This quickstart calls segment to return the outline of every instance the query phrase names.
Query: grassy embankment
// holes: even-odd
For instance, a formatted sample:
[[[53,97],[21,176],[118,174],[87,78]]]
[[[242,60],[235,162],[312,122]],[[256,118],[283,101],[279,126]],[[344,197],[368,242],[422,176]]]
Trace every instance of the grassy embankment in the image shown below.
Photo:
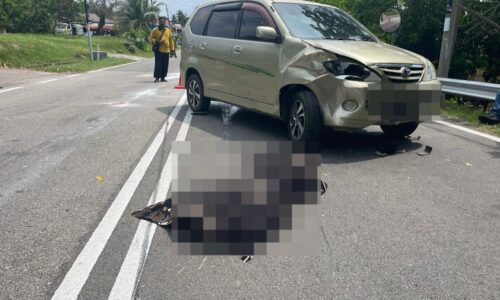
[[[478,121],[478,116],[486,114],[481,108],[476,108],[466,104],[458,104],[455,98],[445,100],[444,106],[442,110],[442,116],[451,119],[455,121],[462,122],[466,125],[480,131],[493,135],[500,136],[500,124],[494,125],[487,125],[483,124]]]
[[[87,37],[81,36],[74,37],[70,36],[40,35],[38,34],[0,34],[0,67],[23,68],[52,72],[81,72],[130,62],[132,60],[121,58],[115,58],[109,57],[103,60],[91,62],[89,56]],[[95,51],[98,43],[101,51],[105,51],[109,54],[124,54],[145,57],[153,57],[152,52],[146,52],[136,48],[136,54],[130,54],[125,44],[126,42],[123,38],[102,36],[94,36],[92,40]]]

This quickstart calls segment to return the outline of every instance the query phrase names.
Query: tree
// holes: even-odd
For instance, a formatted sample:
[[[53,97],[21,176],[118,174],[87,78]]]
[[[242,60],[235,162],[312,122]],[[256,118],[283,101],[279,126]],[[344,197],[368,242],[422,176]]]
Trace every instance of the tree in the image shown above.
[[[188,18],[187,14],[180,10],[178,10],[174,15],[172,19],[172,22],[175,24],[179,24],[184,27],[188,20]]]
[[[123,27],[127,27],[133,29],[144,28],[148,26],[148,22],[155,21],[158,13],[160,12],[160,3],[154,0],[127,0],[123,6],[120,13],[122,17],[122,23],[125,23]]]
[[[106,21],[106,17],[108,17],[112,16],[116,8],[119,4],[119,0],[89,0],[89,2],[90,10],[96,14],[99,18],[98,28],[97,30],[97,34],[103,34],[103,29]]]
[[[53,27],[54,32],[56,27],[57,23],[64,22],[70,23],[75,21],[75,19],[78,19],[79,15],[83,10],[83,2],[79,1],[71,0],[53,0],[53,14],[54,18]]]

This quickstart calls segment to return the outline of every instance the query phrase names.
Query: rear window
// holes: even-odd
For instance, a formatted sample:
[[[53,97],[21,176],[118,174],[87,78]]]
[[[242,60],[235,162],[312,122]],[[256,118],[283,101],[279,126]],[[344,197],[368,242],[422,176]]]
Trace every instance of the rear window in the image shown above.
[[[214,11],[211,16],[208,25],[206,35],[209,36],[225,38],[234,38],[236,31],[237,23],[240,11],[238,10],[230,10],[226,11]]]
[[[208,6],[210,7],[205,7],[200,9],[193,18],[190,25],[191,31],[194,34],[199,35],[203,35],[206,23],[209,17],[212,10],[212,6]]]

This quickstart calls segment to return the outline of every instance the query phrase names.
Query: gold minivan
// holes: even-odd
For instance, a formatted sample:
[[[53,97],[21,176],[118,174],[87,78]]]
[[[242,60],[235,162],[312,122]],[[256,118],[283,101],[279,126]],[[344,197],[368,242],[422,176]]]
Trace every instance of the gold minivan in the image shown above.
[[[419,123],[430,119],[439,114],[441,86],[432,63],[422,56],[382,42],[361,24],[348,14],[337,8],[312,2],[296,0],[255,0],[247,1],[222,0],[199,6],[187,23],[183,32],[183,42],[181,64],[181,78],[186,85],[189,106],[194,112],[208,111],[211,99],[225,102],[285,120],[291,140],[318,140],[323,126],[341,129],[359,129],[378,124],[386,134],[396,138],[404,137],[415,131]]]

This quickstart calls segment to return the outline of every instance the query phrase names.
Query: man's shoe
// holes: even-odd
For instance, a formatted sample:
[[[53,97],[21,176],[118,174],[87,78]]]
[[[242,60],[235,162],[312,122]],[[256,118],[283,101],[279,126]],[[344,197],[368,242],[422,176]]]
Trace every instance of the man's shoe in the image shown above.
[[[482,115],[478,117],[478,118],[480,122],[485,124],[492,125],[498,124],[500,123],[500,119],[495,115]]]
[[[155,84],[156,83],[160,81],[157,79],[154,80]]]
[[[164,77],[163,79],[162,77],[161,82],[167,82],[167,81]]]

